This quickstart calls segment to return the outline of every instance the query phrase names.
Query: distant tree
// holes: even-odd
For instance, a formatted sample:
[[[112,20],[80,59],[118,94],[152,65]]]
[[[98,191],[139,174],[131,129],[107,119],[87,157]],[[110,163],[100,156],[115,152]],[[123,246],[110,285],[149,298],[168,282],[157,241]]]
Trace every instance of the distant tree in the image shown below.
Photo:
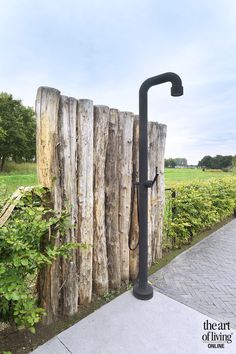
[[[198,166],[201,167],[209,168],[213,168],[213,158],[211,156],[207,155],[208,156],[205,156],[199,161]]]
[[[4,167],[4,164],[7,158],[12,158],[15,162],[29,161],[35,157],[36,123],[34,112],[32,108],[23,106],[20,100],[14,100],[11,94],[4,93],[0,93],[0,170],[2,171]]]
[[[217,155],[214,157],[207,155],[208,156],[204,156],[202,160],[199,161],[198,166],[200,167],[204,167],[210,169],[220,169],[227,168],[231,166],[232,166],[232,158],[234,158],[230,155],[225,156],[221,155]]]
[[[224,156],[220,155],[216,155],[214,158],[214,166],[216,167],[213,167],[219,169],[226,168],[232,166],[232,160],[233,156],[231,155]]]
[[[172,158],[168,158],[170,159],[165,159],[165,167],[174,168],[176,165],[176,163],[174,159]]]
[[[175,158],[174,160],[176,164],[176,166],[180,166],[187,167],[187,159],[185,158]]]

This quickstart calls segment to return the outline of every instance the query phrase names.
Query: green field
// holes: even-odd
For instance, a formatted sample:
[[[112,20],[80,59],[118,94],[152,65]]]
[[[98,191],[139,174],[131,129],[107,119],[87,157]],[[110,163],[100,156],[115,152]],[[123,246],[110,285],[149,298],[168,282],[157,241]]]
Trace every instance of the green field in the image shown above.
[[[6,168],[5,166],[5,171],[0,173],[0,198],[3,199],[8,196],[12,194],[18,187],[23,186],[29,186],[36,185],[37,183],[36,168],[36,164],[32,163],[25,163],[19,164],[11,163],[7,163]]]
[[[221,178],[223,177],[232,175],[232,173],[230,172],[225,172],[217,170],[215,171],[209,170],[211,171],[202,171],[202,169],[198,169],[178,168],[166,168],[165,171],[165,180],[166,186],[167,188],[173,186],[177,183],[194,181],[195,180],[206,180],[212,178]]]
[[[37,184],[36,169],[36,164],[32,163],[28,163],[16,164],[11,162],[6,165],[4,172],[0,173],[0,189],[1,199],[13,193],[18,187],[23,186],[31,186]],[[166,168],[165,171],[165,179],[167,188],[173,186],[177,183],[183,182],[187,182],[195,180],[204,180],[212,178],[218,178],[231,175],[231,172],[213,171],[202,171],[201,169],[173,168]]]

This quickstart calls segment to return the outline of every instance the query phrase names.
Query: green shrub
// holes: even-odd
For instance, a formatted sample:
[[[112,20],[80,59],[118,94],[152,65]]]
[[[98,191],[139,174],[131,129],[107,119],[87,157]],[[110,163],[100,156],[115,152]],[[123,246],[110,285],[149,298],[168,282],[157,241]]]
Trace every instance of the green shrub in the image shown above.
[[[55,245],[55,237],[59,230],[62,239],[68,227],[68,215],[64,212],[59,216],[51,209],[47,191],[39,187],[26,192],[23,196],[17,203],[13,212],[8,220],[0,229],[0,320],[13,321],[20,328],[25,327],[34,332],[34,325],[40,321],[42,315],[45,313],[43,309],[38,307],[37,301],[36,282],[38,271],[43,267],[50,264],[59,256],[68,257],[71,249],[79,246],[79,244],[73,243]],[[48,241],[48,235],[50,231],[50,241]],[[42,242],[46,244],[42,248]]]
[[[165,228],[164,233],[163,248],[179,248],[181,245],[189,243],[195,235],[201,231],[208,229],[218,222],[232,215],[236,206],[236,177],[227,177],[220,179],[213,179],[206,181],[193,182],[175,186],[176,197],[172,199],[171,206],[167,212],[169,216],[165,216]]]

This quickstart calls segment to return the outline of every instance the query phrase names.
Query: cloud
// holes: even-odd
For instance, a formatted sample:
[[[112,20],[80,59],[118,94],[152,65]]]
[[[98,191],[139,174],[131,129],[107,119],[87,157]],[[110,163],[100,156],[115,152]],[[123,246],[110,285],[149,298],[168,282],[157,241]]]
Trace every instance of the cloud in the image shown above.
[[[180,74],[183,80],[185,93],[183,97],[177,98],[170,97],[169,84],[153,88],[149,91],[149,119],[168,124],[167,156],[178,157],[187,157],[191,163],[195,163],[205,155],[220,153],[235,154],[236,102],[235,104],[236,84],[236,37],[235,24],[236,6],[234,0],[215,0],[191,2],[184,0],[176,2],[171,1],[149,0],[145,1],[137,0],[110,2],[106,0],[91,0],[86,2],[71,0],[33,0],[0,0],[0,44],[1,48],[0,67],[0,90],[12,93],[29,105],[33,105],[38,86],[45,85],[58,88],[64,94],[77,97],[88,97],[98,104],[104,104],[124,110],[138,112],[138,89],[142,81],[150,76],[167,71],[174,71]]]

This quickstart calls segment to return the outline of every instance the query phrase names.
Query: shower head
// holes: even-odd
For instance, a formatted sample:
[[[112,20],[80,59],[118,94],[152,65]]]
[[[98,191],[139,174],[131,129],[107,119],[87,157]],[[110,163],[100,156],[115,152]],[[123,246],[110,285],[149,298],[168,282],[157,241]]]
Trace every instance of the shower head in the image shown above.
[[[171,95],[176,97],[179,96],[183,95],[183,89],[182,82],[180,78],[177,74],[171,72],[167,72],[167,73],[152,77],[144,81],[140,88],[141,95],[142,94],[146,94],[150,87],[157,85],[167,82],[171,82],[172,85],[171,90]]]
[[[172,84],[171,91],[171,96],[178,97],[178,96],[182,96],[183,94],[183,86],[181,85]]]

